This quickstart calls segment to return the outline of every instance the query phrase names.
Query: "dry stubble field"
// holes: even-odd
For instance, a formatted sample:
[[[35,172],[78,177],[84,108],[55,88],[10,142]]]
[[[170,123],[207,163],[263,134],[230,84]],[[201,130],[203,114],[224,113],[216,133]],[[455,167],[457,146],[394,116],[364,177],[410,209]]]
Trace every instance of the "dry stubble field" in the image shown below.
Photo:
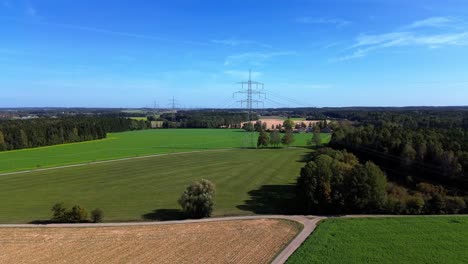
[[[0,263],[269,263],[296,235],[300,230],[300,224],[290,221],[275,219],[257,219],[253,220],[240,220],[196,223],[134,226],[99,227],[52,227],[0,228]]]

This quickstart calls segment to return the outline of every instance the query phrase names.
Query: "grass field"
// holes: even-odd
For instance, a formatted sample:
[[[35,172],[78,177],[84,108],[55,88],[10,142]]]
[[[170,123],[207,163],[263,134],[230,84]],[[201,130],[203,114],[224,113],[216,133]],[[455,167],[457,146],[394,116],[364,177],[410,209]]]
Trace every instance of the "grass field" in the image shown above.
[[[302,155],[311,150],[303,148],[284,149],[239,149],[207,151],[198,153],[178,154],[142,158],[41,171],[0,176],[0,223],[26,223],[31,221],[49,219],[51,215],[50,209],[54,203],[62,201],[67,205],[78,204],[90,210],[97,207],[104,209],[105,221],[135,221],[147,219],[177,218],[179,214],[177,200],[186,186],[193,181],[203,178],[210,180],[217,185],[214,216],[231,215],[242,215],[267,212],[273,210],[269,197],[265,203],[265,192],[276,193],[287,191],[299,173],[299,169],[303,166]]]
[[[65,144],[38,148],[4,152],[0,152],[0,172],[6,172],[48,167],[97,161],[154,154],[180,152],[186,152],[200,150],[243,147],[245,135],[242,130],[222,129],[160,129],[158,130],[147,130],[108,134],[108,139],[69,144]],[[311,136],[311,134],[295,134],[296,141],[292,146],[304,146],[306,142]],[[328,141],[330,137],[329,135],[323,135],[324,142]],[[254,142],[256,143],[256,135],[254,135]]]
[[[329,219],[319,225],[317,229],[290,258],[287,263],[414,263],[466,263],[468,259],[468,251],[466,247],[468,243],[468,217],[458,216],[445,216],[435,217],[424,217],[377,218],[355,219]]]
[[[174,224],[139,226],[106,227],[36,228],[0,228],[0,263],[156,263],[269,263],[300,230],[298,224],[290,221],[271,219],[227,221],[183,224]]]

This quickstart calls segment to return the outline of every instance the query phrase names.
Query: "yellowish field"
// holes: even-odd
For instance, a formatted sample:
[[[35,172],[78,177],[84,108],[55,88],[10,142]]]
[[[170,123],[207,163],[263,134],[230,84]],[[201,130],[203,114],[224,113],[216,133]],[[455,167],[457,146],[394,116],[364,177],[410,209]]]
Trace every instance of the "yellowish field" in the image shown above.
[[[133,226],[99,227],[74,227],[0,228],[0,263],[269,263],[296,235],[300,230],[300,225],[294,222],[276,219],[257,219],[253,220],[241,220],[177,224]]]

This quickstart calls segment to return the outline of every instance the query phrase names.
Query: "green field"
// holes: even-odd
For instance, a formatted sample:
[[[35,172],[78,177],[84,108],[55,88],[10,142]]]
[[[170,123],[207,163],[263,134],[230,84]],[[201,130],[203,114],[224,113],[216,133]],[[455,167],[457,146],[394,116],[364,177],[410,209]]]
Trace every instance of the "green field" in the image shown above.
[[[0,152],[0,172],[6,172],[48,167],[89,162],[95,161],[155,154],[196,151],[210,149],[237,148],[245,146],[244,142],[245,134],[243,130],[223,129],[160,129],[158,130],[148,130],[118,133],[109,133],[106,139],[79,143],[65,144],[39,148]],[[304,146],[306,142],[311,136],[311,134],[295,134],[296,141],[292,146]],[[329,135],[323,135],[323,140],[328,141],[330,137]],[[254,135],[254,142],[256,142],[256,135]]]
[[[289,259],[287,263],[468,263],[468,217],[458,216],[441,216],[437,217],[429,216],[424,217],[376,218],[354,219],[329,219],[319,225],[317,229]]]
[[[268,197],[262,197],[262,191],[279,192],[289,190],[303,164],[301,156],[312,150],[301,148],[283,149],[238,149],[206,151],[197,153],[178,154],[149,157],[64,168],[0,176],[0,223],[23,223],[51,218],[50,209],[54,203],[62,201],[68,206],[78,204],[90,210],[97,207],[102,208],[105,215],[105,221],[132,221],[143,220],[146,213],[146,219],[157,219],[165,214],[177,214],[178,205],[177,200],[186,186],[193,181],[204,178],[213,181],[217,187],[214,216],[241,215],[258,213],[258,208],[267,213],[271,202]],[[159,132],[147,131],[151,134]]]

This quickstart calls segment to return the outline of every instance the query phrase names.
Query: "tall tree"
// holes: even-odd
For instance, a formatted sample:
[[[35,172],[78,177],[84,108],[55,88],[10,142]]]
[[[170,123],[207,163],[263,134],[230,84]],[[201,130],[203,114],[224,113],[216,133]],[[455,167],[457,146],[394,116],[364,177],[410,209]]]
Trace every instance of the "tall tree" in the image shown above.
[[[285,134],[284,135],[281,140],[281,143],[284,145],[290,146],[294,141],[294,136],[291,130],[286,130]]]
[[[257,142],[257,147],[264,147],[268,146],[269,142],[269,138],[267,133],[263,130],[261,130],[259,134],[259,136]]]
[[[270,137],[269,142],[272,146],[277,147],[281,142],[281,138],[280,134],[278,130],[274,130],[270,132]]]

